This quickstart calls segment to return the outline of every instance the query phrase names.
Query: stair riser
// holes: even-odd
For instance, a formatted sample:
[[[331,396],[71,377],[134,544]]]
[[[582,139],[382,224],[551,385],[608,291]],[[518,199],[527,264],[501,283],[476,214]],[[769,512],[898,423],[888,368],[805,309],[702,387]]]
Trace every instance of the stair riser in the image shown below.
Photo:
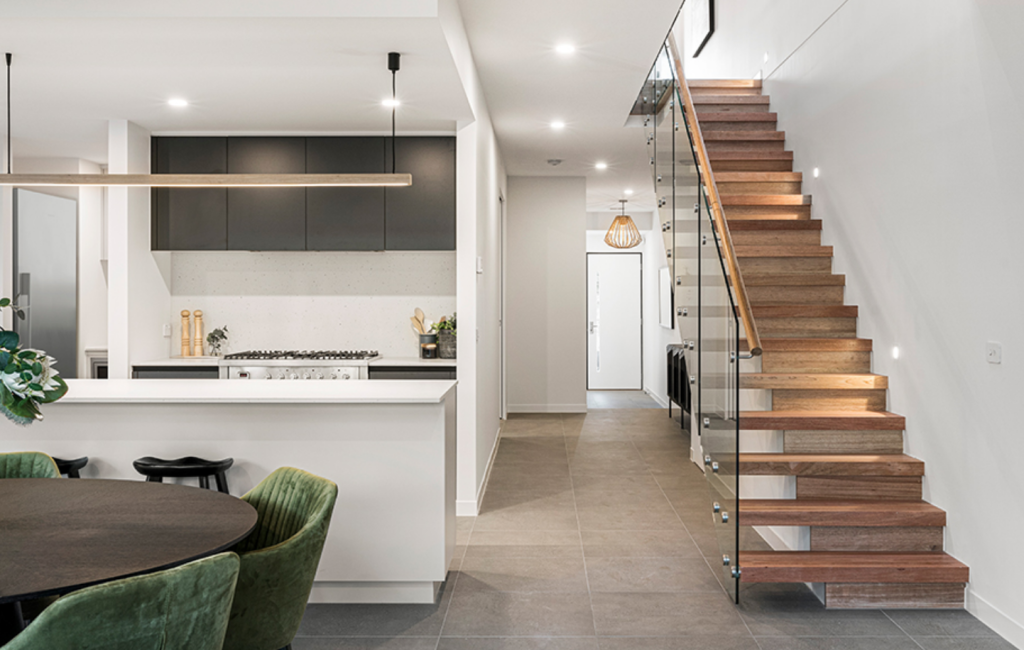
[[[820,246],[821,231],[817,230],[734,230],[730,229],[732,240],[735,246]]]
[[[724,87],[698,87],[690,86],[691,97],[699,95],[754,95],[761,96],[761,88],[746,88]]]
[[[805,477],[823,478],[842,477],[865,477],[878,478],[918,476],[922,470],[919,464],[887,462],[840,463],[807,461],[796,463],[774,462],[740,462],[740,474],[748,476],[795,476],[799,479]]]
[[[762,355],[762,372],[826,373],[865,373],[871,371],[871,352],[858,352],[776,351],[766,351]]]
[[[903,433],[898,431],[802,431],[786,430],[784,434],[784,453],[825,454],[894,454],[903,453]]]
[[[860,580],[882,583],[951,583],[965,580],[967,571],[961,569],[942,569],[913,567],[899,568],[891,567],[866,569],[858,567],[831,567],[764,569],[749,565],[743,566],[741,555],[742,580],[749,583],[766,582],[801,582],[848,583]]]
[[[964,609],[965,583],[911,584],[874,584],[854,583],[850,584],[832,583],[826,585],[826,608],[831,609]]]
[[[753,305],[821,304],[827,304],[842,305],[844,298],[844,287],[788,286],[766,287],[749,285],[746,287],[749,301]]]
[[[775,172],[792,172],[794,163],[790,160],[734,160],[729,161],[716,161],[712,163],[713,172],[752,172],[756,171]]]
[[[758,333],[763,337],[794,338],[821,338],[856,337],[856,318],[757,318]]]
[[[887,405],[886,390],[772,390],[772,410],[789,411],[885,411]]]
[[[798,195],[802,193],[802,183],[798,181],[794,182],[719,182],[715,181],[721,195],[733,195],[737,194],[756,195],[793,194]]]
[[[759,120],[753,121],[718,121],[706,119],[699,121],[702,133],[706,134],[715,131],[776,131],[776,121]],[[702,108],[698,112],[703,112]]]
[[[832,257],[789,257],[785,258],[771,257],[744,257],[739,260],[740,269],[743,274],[796,274],[801,273],[830,274],[832,269]]]
[[[797,490],[797,498],[818,499],[858,499],[881,500],[920,500],[922,496],[921,477],[874,477],[870,476],[848,477],[803,476],[796,478]]]
[[[695,96],[694,104],[698,114],[703,113],[766,113],[770,112],[768,103],[742,103],[738,104],[730,103],[705,103],[697,101]]]
[[[896,526],[810,526],[810,551],[884,552],[937,552],[943,550],[943,528],[939,526],[916,526],[907,518],[901,522],[896,522]]]
[[[724,151],[785,151],[785,141],[778,140],[772,141],[750,140],[706,140],[705,144],[707,152]]]

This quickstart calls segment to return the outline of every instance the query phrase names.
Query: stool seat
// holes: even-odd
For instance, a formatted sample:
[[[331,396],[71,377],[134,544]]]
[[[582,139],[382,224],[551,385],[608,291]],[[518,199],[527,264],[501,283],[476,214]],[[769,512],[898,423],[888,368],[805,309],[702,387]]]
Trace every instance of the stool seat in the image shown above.
[[[75,459],[63,459],[52,457],[57,466],[59,471],[62,475],[66,475],[70,478],[80,478],[79,471],[87,465],[90,457],[83,457]]]
[[[143,457],[133,461],[133,465],[137,472],[147,477],[148,482],[161,482],[166,477],[173,477],[177,478],[186,477],[198,478],[201,487],[209,488],[209,477],[215,477],[218,491],[228,493],[225,473],[233,464],[233,457],[214,461],[190,456],[172,460],[168,460],[152,457]]]

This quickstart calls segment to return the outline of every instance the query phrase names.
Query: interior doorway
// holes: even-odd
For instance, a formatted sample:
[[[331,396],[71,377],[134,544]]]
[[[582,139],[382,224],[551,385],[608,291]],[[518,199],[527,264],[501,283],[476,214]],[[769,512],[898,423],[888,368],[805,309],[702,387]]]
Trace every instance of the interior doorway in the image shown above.
[[[638,253],[587,253],[588,294],[588,390],[643,391],[642,283],[642,255]]]

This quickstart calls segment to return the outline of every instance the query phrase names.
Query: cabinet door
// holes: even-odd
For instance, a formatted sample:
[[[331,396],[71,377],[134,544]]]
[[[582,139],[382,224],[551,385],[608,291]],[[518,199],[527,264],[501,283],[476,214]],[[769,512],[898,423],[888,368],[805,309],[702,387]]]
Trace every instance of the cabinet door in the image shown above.
[[[378,251],[385,249],[385,188],[311,188],[306,189],[306,249],[320,251]],[[321,137],[306,139],[306,173],[381,173],[385,171],[384,137]]]
[[[305,250],[305,187],[288,188],[228,188],[227,242],[229,250]],[[227,145],[228,173],[305,173],[305,139],[300,137],[230,137]]]
[[[456,243],[456,181],[455,137],[398,137],[395,145],[396,173],[412,173],[413,183],[411,187],[386,188],[386,250],[454,250]],[[387,170],[391,170],[391,143],[388,137],[386,150]]]
[[[152,192],[153,210],[153,249],[158,250],[225,250],[227,246],[227,188],[154,188]],[[152,140],[153,173],[185,174],[189,173],[222,174],[227,172],[227,139],[222,137],[159,137]]]

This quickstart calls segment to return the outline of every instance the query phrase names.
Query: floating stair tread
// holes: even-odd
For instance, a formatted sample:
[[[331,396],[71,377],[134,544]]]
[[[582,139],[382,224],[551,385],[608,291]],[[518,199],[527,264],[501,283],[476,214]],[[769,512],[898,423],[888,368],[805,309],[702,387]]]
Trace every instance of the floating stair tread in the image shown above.
[[[691,88],[762,88],[762,82],[758,79],[689,79],[686,84]]]
[[[824,552],[802,551],[748,552],[741,551],[739,557],[743,582],[756,582],[893,583],[964,583],[969,581],[969,567],[943,552],[896,553],[862,552]]]
[[[744,475],[771,476],[794,476],[837,477],[863,476],[878,477],[919,477],[924,475],[924,462],[903,454],[797,454],[775,453],[739,453],[740,474]]]
[[[734,248],[737,258],[772,258],[833,257],[833,247],[817,245],[774,245],[766,246],[736,245]]]
[[[848,337],[838,338],[761,338],[762,350],[766,351],[793,352],[834,352],[873,351],[873,339],[863,339]],[[746,339],[740,339],[740,346],[742,350],[749,350],[749,345]]]
[[[697,112],[697,116],[698,122],[760,122],[773,123],[777,122],[777,114],[770,112]]]
[[[749,182],[802,182],[802,172],[775,172],[751,171],[749,172],[722,172],[715,174],[716,183]]]
[[[723,206],[798,206],[811,205],[812,200],[810,195],[790,194],[759,195],[751,194],[732,194],[726,193],[721,195],[721,202]]]
[[[740,415],[740,428],[746,430],[841,430],[845,431],[864,430],[896,430],[901,431],[905,429],[905,417],[885,411],[858,412],[852,411],[743,411]]]
[[[717,160],[722,161],[758,161],[773,160],[792,161],[794,157],[793,151],[759,151],[755,150],[747,151],[722,151],[714,150],[708,152],[709,159],[713,161]]]
[[[748,287],[800,286],[845,286],[845,275],[837,274],[814,273],[796,274],[781,274],[762,273],[758,274],[743,274],[744,284]]]
[[[734,94],[718,95],[710,93],[700,93],[692,96],[692,100],[695,105],[704,104],[716,104],[720,105],[731,104],[762,104],[766,105],[770,104],[770,96],[764,95],[738,95]]]
[[[877,527],[940,527],[946,525],[946,513],[942,509],[923,501],[899,501],[780,499],[741,499],[739,503],[740,525],[784,526]]]
[[[847,373],[843,374],[819,373],[741,373],[740,378],[740,388],[749,389],[810,390],[868,390],[888,388],[888,376],[869,373]]]
[[[755,319],[762,318],[856,318],[858,314],[858,305],[826,305],[804,304],[795,304],[793,305],[755,305],[751,307]]]
[[[785,141],[785,131],[763,130],[737,130],[733,131],[725,130],[704,130],[703,135],[705,142],[712,141]]]

